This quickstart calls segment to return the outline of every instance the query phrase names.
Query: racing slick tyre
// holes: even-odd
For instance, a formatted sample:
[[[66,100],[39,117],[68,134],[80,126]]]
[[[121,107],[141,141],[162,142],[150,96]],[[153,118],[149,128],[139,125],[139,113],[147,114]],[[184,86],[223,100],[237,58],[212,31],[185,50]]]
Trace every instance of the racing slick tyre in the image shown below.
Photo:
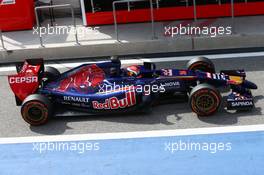
[[[52,104],[48,98],[42,95],[38,94],[33,94],[29,96],[23,101],[21,109],[21,114],[24,120],[31,125],[38,126],[38,125],[42,125],[48,122],[48,120],[52,114]]]
[[[45,67],[44,74],[43,73],[43,78],[48,79],[46,80],[51,81],[57,79],[60,75],[60,73],[56,68],[52,67],[47,67],[49,66]]]
[[[191,60],[187,63],[187,69],[190,70],[194,70],[192,71],[198,70],[206,72],[215,73],[215,67],[212,61],[209,59],[205,57],[197,57],[199,58],[195,58]]]
[[[191,92],[190,91],[189,101],[192,111],[196,113],[199,116],[207,116],[211,115],[216,112],[221,104],[221,100],[222,98],[218,90],[209,84],[203,83],[204,84],[200,84],[193,88]]]

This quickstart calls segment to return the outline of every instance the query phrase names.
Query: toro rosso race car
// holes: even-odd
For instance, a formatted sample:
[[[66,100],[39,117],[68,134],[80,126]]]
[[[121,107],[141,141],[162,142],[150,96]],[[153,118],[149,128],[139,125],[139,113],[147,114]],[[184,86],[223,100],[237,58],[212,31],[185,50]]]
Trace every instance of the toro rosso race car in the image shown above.
[[[216,74],[213,62],[205,57],[199,57],[188,62],[186,69],[156,69],[155,64],[146,62],[142,65],[131,65],[126,67],[122,67],[119,59],[115,58],[108,61],[91,64],[84,64],[63,73],[52,67],[44,67],[43,59],[30,59],[25,61],[23,65],[17,67],[17,74],[8,76],[9,83],[12,90],[15,95],[17,105],[21,105],[21,113],[24,120],[32,125],[39,125],[47,123],[50,117],[58,114],[59,109],[65,111],[76,111],[88,114],[94,114],[117,113],[137,111],[145,111],[155,104],[168,99],[176,99],[183,95],[188,96],[190,106],[193,112],[200,116],[209,116],[216,112],[221,105],[222,99],[219,89],[228,87],[230,92],[225,101],[226,106],[228,110],[250,109],[254,107],[253,97],[250,89],[257,89],[256,85],[246,79],[246,73],[242,70],[223,70]]]

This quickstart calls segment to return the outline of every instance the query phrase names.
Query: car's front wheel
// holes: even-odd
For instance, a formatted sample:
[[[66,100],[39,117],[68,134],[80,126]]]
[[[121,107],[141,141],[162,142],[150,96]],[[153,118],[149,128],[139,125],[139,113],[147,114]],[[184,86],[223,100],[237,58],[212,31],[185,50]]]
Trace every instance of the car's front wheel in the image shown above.
[[[200,84],[193,88],[191,92],[190,91],[189,101],[192,111],[196,113],[199,116],[209,116],[216,112],[220,106],[221,104],[221,100],[222,98],[218,90],[209,84],[203,83],[204,84]]]
[[[215,73],[215,67],[212,61],[209,59],[205,57],[197,57],[199,58],[195,58],[191,60],[187,63],[187,68],[188,70],[197,71],[197,70],[205,72]]]
[[[21,114],[24,120],[31,125],[37,126],[38,125],[42,125],[48,122],[48,120],[52,114],[52,105],[49,99],[46,97],[42,95],[38,94],[34,94],[29,96],[23,101],[21,109]]]

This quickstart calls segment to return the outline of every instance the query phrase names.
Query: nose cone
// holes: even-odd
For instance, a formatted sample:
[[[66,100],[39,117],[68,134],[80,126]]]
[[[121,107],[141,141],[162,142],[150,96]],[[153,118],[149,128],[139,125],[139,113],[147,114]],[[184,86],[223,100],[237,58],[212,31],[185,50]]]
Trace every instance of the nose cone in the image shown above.
[[[256,84],[247,80],[246,79],[243,83],[243,87],[250,89],[257,89],[258,88]]]

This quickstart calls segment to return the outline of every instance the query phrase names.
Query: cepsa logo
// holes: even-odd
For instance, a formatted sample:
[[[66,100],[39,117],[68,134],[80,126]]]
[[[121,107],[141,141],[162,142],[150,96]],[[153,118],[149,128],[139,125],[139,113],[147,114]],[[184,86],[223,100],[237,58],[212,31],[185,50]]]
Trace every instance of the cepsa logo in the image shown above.
[[[38,82],[38,77],[36,76],[33,76],[29,77],[10,77],[9,79],[9,83],[12,84],[17,83],[15,84],[27,83],[31,83]]]
[[[135,91],[130,91],[125,93],[125,98],[119,100],[117,97],[112,97],[108,99],[106,99],[104,103],[101,103],[97,101],[92,101],[93,107],[95,109],[115,109],[124,108],[132,106],[136,104],[136,98]]]

